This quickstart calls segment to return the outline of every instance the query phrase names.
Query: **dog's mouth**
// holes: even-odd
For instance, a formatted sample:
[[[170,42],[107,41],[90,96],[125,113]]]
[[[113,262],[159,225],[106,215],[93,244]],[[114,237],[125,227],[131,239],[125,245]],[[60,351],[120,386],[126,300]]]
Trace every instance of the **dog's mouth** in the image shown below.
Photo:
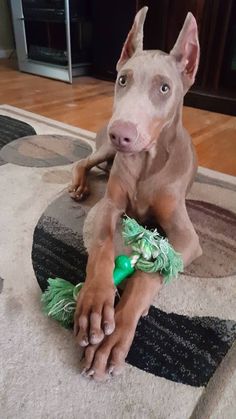
[[[121,153],[128,154],[133,153],[136,151],[131,148],[133,147],[119,146],[115,146],[116,151]]]
[[[123,145],[115,145],[114,147],[118,153],[119,152],[125,154],[133,154],[138,153],[144,151],[149,151],[153,146],[154,142],[152,139],[147,142],[143,143],[145,144],[136,142],[135,144]]]

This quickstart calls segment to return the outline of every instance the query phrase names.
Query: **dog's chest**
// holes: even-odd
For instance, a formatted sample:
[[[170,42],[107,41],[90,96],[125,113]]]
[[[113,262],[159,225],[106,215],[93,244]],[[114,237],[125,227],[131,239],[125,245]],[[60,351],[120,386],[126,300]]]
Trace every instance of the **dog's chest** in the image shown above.
[[[148,214],[152,204],[154,194],[158,184],[158,180],[161,176],[161,172],[166,162],[167,156],[160,149],[158,153],[152,152],[142,152],[135,155],[128,156],[122,155],[117,156],[114,166],[114,170],[119,177],[126,190],[128,194],[128,203],[127,212],[131,215],[143,220]]]
[[[129,206],[133,216],[137,217],[140,219],[142,219],[146,217],[150,209],[151,204],[149,195],[146,190],[142,187],[137,186],[132,196],[129,196]]]
[[[134,215],[141,219],[145,218],[149,212],[151,207],[153,192],[153,187],[154,187],[152,179],[153,165],[153,161],[148,159],[143,159],[140,161],[136,161],[135,168],[129,190],[128,194],[129,198],[129,207],[133,214]],[[158,178],[158,174],[155,172],[155,178]],[[157,170],[157,167],[154,169]]]

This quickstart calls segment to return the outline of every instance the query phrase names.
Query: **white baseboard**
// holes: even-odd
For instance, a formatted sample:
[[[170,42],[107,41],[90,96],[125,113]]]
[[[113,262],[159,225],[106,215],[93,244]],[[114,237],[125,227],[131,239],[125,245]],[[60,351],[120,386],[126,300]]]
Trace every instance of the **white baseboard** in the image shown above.
[[[3,58],[9,58],[11,54],[13,51],[13,49],[0,49],[0,59]]]

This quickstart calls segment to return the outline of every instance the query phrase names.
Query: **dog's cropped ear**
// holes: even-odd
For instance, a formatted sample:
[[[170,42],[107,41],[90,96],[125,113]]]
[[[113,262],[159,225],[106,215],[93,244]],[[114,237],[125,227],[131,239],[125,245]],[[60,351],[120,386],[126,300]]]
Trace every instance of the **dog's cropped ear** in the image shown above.
[[[127,37],[121,53],[121,55],[118,62],[116,67],[117,71],[119,71],[125,62],[130,58],[131,58],[134,53],[138,51],[142,51],[143,47],[143,27],[146,16],[147,10],[148,12],[148,7],[145,6],[136,14],[133,25]]]
[[[194,82],[199,62],[200,50],[198,36],[198,30],[196,21],[193,15],[189,12],[185,20],[183,27],[173,48],[170,53],[170,55],[174,56],[177,62],[177,65],[181,73],[184,87],[184,91],[186,92]]]

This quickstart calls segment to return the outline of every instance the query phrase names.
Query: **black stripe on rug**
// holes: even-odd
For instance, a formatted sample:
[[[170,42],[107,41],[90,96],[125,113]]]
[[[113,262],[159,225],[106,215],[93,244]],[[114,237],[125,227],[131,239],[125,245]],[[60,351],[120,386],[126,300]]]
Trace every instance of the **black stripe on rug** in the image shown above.
[[[33,267],[40,287],[44,292],[47,287],[47,279],[50,277],[57,277],[64,278],[76,285],[79,282],[84,281],[87,261],[87,253],[85,248],[84,248],[82,236],[63,226],[56,220],[46,216],[42,216],[39,221],[34,231],[32,253],[32,259]],[[53,226],[54,235],[53,235],[50,226]],[[57,237],[57,234],[65,239],[63,240]]]
[[[231,346],[236,336],[236,322],[210,317],[190,317],[173,313],[166,313],[152,306],[147,317],[140,319],[134,341],[127,358],[128,363],[144,371],[167,379],[172,381],[197,387],[206,385]],[[87,260],[87,254],[83,244],[82,234],[78,233],[63,225],[57,220],[48,216],[42,215],[34,232],[32,254],[33,267],[39,284],[42,290],[46,289],[48,277],[62,277],[75,284],[84,279]],[[84,213],[77,223],[83,224]]]
[[[19,138],[31,135],[36,135],[36,132],[33,127],[29,125],[30,124],[24,122],[7,116],[1,115],[0,116],[0,149],[4,146],[10,142]]]
[[[33,127],[29,125],[30,124],[24,122],[7,116],[1,115],[0,116],[0,150],[6,145],[15,140],[29,135],[33,135],[37,134]],[[4,159],[0,157],[0,166],[6,163]]]
[[[220,319],[212,317],[190,317],[173,313],[166,313],[151,305],[148,317],[140,319],[136,332],[134,341],[127,358],[128,363],[145,371],[168,379],[172,381],[195,386],[206,386],[209,380],[230,348],[236,337],[236,323],[233,321]]]

